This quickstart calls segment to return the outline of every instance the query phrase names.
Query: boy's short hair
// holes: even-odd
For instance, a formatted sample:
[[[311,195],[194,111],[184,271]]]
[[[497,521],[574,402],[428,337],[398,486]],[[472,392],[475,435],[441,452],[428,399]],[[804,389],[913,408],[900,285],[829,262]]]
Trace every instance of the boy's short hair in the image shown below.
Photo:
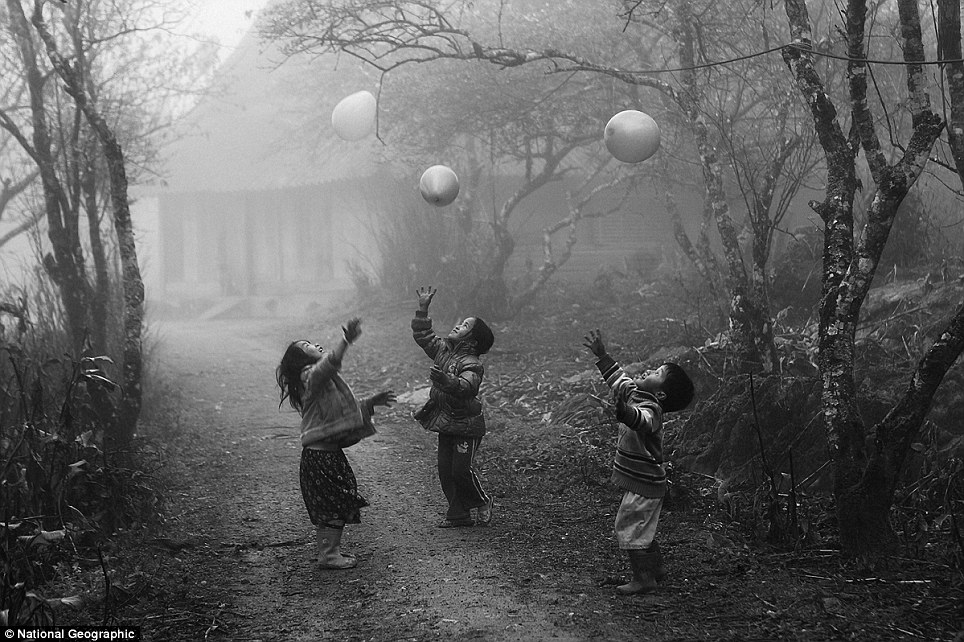
[[[486,354],[491,348],[494,342],[494,336],[491,330],[483,320],[479,317],[475,317],[475,322],[473,326],[471,336],[476,340],[476,347],[479,355]]]
[[[695,393],[695,387],[691,379],[682,367],[675,363],[668,363],[661,364],[667,369],[662,389],[666,397],[660,402],[664,412],[672,412],[685,409],[691,402]]]

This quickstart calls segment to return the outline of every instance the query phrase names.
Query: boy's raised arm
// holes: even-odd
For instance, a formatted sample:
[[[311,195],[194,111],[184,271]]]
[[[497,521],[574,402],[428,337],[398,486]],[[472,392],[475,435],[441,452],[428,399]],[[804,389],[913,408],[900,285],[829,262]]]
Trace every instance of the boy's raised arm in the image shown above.
[[[616,416],[617,420],[636,432],[651,432],[655,430],[659,423],[658,419],[662,414],[661,408],[656,398],[648,392],[641,391],[630,381],[631,385],[616,393]]]
[[[600,372],[609,385],[609,381],[608,372],[614,368],[618,370],[618,365],[607,352],[600,329],[593,329],[585,336],[583,345],[597,358],[596,365]]]
[[[661,409],[657,399],[649,393],[639,390],[631,377],[625,373],[616,361],[607,353],[601,331],[595,328],[585,336],[584,346],[597,357],[596,365],[608,386],[612,390],[615,401],[617,420],[636,431],[652,431],[657,422],[657,417],[661,415]]]

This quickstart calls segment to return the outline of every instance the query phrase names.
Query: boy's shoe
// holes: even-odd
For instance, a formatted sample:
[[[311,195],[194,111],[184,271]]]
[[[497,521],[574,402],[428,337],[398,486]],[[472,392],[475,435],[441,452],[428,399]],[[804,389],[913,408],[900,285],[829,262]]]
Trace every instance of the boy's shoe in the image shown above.
[[[444,519],[436,525],[440,528],[447,528],[466,527],[473,526],[475,522],[471,517],[452,520],[448,519]]]
[[[616,587],[617,591],[623,595],[628,595],[647,594],[655,592],[657,588],[656,579],[648,575],[641,578],[634,577],[630,582]]]
[[[656,556],[653,552],[645,550],[627,550],[632,572],[632,579],[627,583],[616,587],[617,591],[624,595],[631,595],[651,593],[657,591],[657,582],[653,572],[657,561]]]
[[[492,512],[494,505],[494,500],[490,497],[484,505],[477,508],[477,524],[480,526],[488,526],[491,522],[492,516]]]

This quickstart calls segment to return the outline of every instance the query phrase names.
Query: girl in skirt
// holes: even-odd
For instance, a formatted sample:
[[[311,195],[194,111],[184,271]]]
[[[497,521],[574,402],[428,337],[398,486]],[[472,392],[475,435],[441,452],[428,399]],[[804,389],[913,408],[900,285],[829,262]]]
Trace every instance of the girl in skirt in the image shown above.
[[[332,350],[326,352],[320,345],[304,340],[290,342],[276,371],[276,377],[280,390],[281,405],[287,399],[290,405],[301,414],[301,443],[300,484],[303,497],[311,522],[316,527],[319,562],[323,569],[344,569],[356,566],[356,558],[339,550],[345,523],[360,523],[360,509],[369,504],[358,492],[356,478],[343,450],[376,433],[371,418],[377,405],[389,407],[397,398],[391,389],[359,400],[338,373],[348,347],[361,335],[361,321],[355,317],[342,328],[343,336]]]

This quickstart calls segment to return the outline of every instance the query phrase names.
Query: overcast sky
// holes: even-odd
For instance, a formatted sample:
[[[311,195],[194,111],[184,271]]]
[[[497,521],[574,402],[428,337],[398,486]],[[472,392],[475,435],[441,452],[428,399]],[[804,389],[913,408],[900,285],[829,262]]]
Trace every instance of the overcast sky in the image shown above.
[[[258,11],[267,4],[269,0],[196,0],[198,7],[198,30],[217,37],[223,47],[235,47],[240,39],[253,23]],[[223,59],[228,52],[222,52]]]

